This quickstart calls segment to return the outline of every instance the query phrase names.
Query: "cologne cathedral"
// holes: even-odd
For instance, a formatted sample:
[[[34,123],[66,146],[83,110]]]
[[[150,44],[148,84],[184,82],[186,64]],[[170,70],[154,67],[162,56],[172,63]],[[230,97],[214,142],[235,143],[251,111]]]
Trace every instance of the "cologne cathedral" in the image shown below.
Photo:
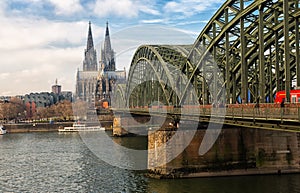
[[[126,73],[125,69],[120,71],[116,71],[116,66],[115,53],[111,45],[108,23],[106,24],[106,28],[105,39],[101,49],[100,60],[98,64],[96,49],[94,47],[92,32],[91,27],[91,23],[89,23],[88,35],[87,46],[85,52],[83,64],[83,69],[81,72],[78,68],[76,80],[76,99],[82,100],[88,102],[96,102],[107,101],[110,105],[111,98],[111,94],[113,90],[114,85],[117,81],[123,84],[126,80]]]

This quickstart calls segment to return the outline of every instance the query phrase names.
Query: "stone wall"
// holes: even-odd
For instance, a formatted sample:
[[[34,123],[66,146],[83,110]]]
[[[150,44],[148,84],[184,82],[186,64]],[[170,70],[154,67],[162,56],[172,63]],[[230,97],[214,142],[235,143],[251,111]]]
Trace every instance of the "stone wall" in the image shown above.
[[[28,123],[24,124],[10,124],[4,125],[8,133],[16,133],[35,132],[54,132],[59,131],[57,130],[66,126],[72,126],[73,123],[57,123],[53,124],[45,123]]]
[[[211,149],[203,156],[199,156],[198,151],[206,130],[197,130],[190,144],[187,139],[188,132],[194,132],[188,130],[180,132],[175,146],[167,148],[159,152],[153,151],[149,151],[148,160],[149,175],[155,177],[175,178],[180,177],[206,176],[240,175],[270,173],[300,172],[300,133],[244,128],[224,128],[221,133],[218,139]],[[148,149],[156,149],[170,140],[177,131],[166,129],[151,133],[148,137]],[[170,157],[176,157],[171,162],[164,164]],[[177,156],[176,150],[185,149]],[[186,143],[189,144],[187,148],[183,148]]]

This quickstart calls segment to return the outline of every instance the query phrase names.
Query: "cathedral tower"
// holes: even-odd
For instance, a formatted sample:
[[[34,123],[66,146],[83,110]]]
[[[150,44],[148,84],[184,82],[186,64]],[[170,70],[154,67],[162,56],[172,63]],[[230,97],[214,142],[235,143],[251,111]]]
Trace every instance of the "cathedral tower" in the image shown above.
[[[106,26],[105,40],[104,42],[103,49],[101,51],[101,59],[100,63],[104,66],[104,71],[115,71],[116,69],[115,59],[115,55],[114,51],[111,46],[110,36],[109,32],[108,23],[107,21]]]
[[[94,48],[93,38],[92,33],[91,26],[91,22],[89,22],[88,36],[87,43],[87,47],[85,51],[85,54],[83,64],[83,71],[96,71],[98,70],[97,59],[97,54],[95,49]]]
[[[117,82],[119,83],[117,84],[122,84],[122,82],[125,86],[126,80],[126,74],[125,69],[120,71],[121,70],[116,70],[116,66],[115,55],[114,51],[112,48],[109,31],[108,23],[107,21],[106,26],[105,37],[103,47],[101,50],[100,71],[97,81],[96,92],[96,101],[100,104],[104,102],[108,102],[109,106],[111,106],[111,94],[112,94]],[[108,108],[100,105],[100,109],[104,107],[104,108]]]
[[[97,54],[94,45],[91,26],[91,22],[89,22],[87,45],[85,50],[84,52],[83,71],[77,70],[76,81],[76,99],[79,99],[85,101],[90,102],[94,101],[95,95],[96,85],[97,81],[98,69]]]

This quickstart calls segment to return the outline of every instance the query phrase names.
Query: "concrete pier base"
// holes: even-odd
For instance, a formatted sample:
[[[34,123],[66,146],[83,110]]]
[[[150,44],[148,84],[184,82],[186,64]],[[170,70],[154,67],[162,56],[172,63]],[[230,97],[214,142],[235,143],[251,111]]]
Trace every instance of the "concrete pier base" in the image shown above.
[[[123,127],[122,129],[121,122],[121,117],[119,116],[115,116],[113,120],[113,136],[119,137],[128,135],[129,134]]]
[[[206,130],[197,130],[191,142],[186,140],[186,135],[192,131],[185,130],[180,132],[175,146],[167,148],[163,151],[149,151],[148,158],[148,172],[150,177],[159,178],[175,178],[198,177],[226,176],[239,175],[277,174],[290,173],[300,173],[300,133],[258,129],[244,128],[224,128],[218,139],[211,149],[205,155],[200,156],[198,151]],[[157,149],[171,139],[177,131],[167,130],[160,130],[152,133],[148,137],[148,149]],[[179,155],[176,155],[176,149],[184,149]],[[170,157],[174,158],[171,162],[165,163]],[[190,143],[187,147],[183,148],[185,143]]]

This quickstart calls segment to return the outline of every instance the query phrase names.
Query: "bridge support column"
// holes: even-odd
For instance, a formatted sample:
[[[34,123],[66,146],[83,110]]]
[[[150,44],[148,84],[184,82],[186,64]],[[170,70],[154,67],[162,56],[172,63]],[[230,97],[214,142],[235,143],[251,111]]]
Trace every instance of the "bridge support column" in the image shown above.
[[[127,132],[124,128],[122,128],[121,124],[123,117],[121,120],[121,116],[119,115],[115,115],[113,122],[113,136],[117,136],[119,137],[124,136],[128,134],[128,130]]]
[[[300,172],[300,168],[299,164],[300,158],[300,134],[294,132],[245,128],[232,127],[224,129],[211,149],[205,155],[200,156],[198,152],[206,131],[207,130],[201,129],[196,132],[186,130],[181,133],[174,139],[174,135],[177,131],[170,129],[159,130],[155,132],[150,133],[148,137],[148,150],[153,150],[148,152],[148,171],[149,177],[160,178],[210,177],[215,176],[225,176],[263,174],[268,174],[289,173]],[[175,144],[170,147],[159,148],[171,139],[175,140]],[[193,132],[194,138],[190,141],[187,140],[187,135],[191,134],[189,132]],[[185,148],[185,144],[190,144]],[[177,153],[181,152],[178,156]]]
[[[173,168],[169,168],[167,163],[167,158],[168,156],[172,156],[172,149],[170,148],[165,148],[159,149],[162,145],[166,144],[169,139],[174,135],[176,131],[172,131],[171,129],[163,129],[165,130],[160,130],[155,132],[149,133],[148,138],[148,150],[154,150],[152,151],[148,151],[148,169],[150,177],[159,178],[163,176],[167,176],[171,173]]]

